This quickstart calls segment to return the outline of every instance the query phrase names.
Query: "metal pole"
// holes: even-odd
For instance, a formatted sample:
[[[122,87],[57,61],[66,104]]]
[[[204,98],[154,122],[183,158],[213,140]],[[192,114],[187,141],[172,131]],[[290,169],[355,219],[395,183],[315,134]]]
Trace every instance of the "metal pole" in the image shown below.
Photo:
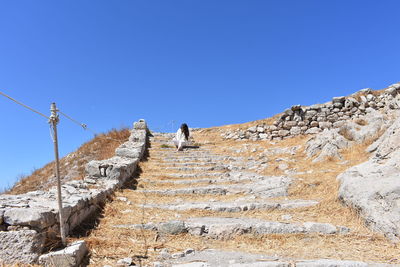
[[[64,227],[64,222],[62,210],[62,203],[61,182],[60,177],[59,158],[58,145],[57,128],[57,124],[59,121],[59,116],[57,115],[57,111],[56,104],[52,102],[51,106],[50,111],[51,109],[51,114],[49,122],[51,124],[53,131],[54,155],[55,153],[55,172],[57,180],[58,203],[59,211],[60,231],[62,244],[66,247],[66,239]]]

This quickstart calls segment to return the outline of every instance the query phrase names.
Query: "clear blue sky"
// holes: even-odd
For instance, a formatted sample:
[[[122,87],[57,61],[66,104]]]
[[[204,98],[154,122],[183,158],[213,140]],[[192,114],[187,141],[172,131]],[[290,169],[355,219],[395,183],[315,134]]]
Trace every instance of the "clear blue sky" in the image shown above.
[[[366,87],[378,89],[399,81],[400,44],[400,22],[396,13],[400,8],[400,1],[311,0],[241,0],[129,0],[107,1],[100,0],[60,1],[25,0],[11,1],[0,0],[0,90],[48,115],[50,102],[56,102],[60,109],[99,132],[130,125],[139,118],[145,118],[153,130],[172,131],[171,121],[186,122],[193,127],[206,127],[245,122],[272,116],[295,104],[307,105],[329,101],[333,96],[347,95]],[[0,96],[0,188],[12,183],[18,174],[27,174],[54,159],[47,121]],[[93,136],[63,118],[60,124],[60,151],[62,155],[72,151]]]

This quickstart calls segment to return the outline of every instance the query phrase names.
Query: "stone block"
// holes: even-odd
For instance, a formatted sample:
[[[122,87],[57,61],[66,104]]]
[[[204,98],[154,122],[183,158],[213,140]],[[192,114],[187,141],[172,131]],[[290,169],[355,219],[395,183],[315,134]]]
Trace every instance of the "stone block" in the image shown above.
[[[290,132],[287,130],[280,130],[278,133],[278,134],[280,137],[284,137],[288,135],[289,135]]]
[[[132,149],[120,147],[115,150],[115,155],[120,157],[133,158],[137,159],[141,157],[141,150],[139,149]]]
[[[248,127],[248,131],[252,133],[255,133],[257,130],[257,126],[253,126],[249,128]]]
[[[45,208],[40,209],[38,208],[11,208],[4,211],[4,222],[10,225],[30,226],[41,229],[47,227],[56,223],[56,213],[54,213]]]
[[[175,235],[188,232],[184,222],[182,221],[169,221],[171,222],[161,223],[158,227],[158,229],[160,233]]]
[[[297,126],[296,127],[292,127],[290,130],[290,134],[293,135],[297,135],[301,134],[301,128]]]
[[[138,130],[146,130],[148,129],[146,121],[144,119],[140,119],[139,121],[134,123],[133,128],[133,129]]]
[[[309,110],[305,112],[305,117],[312,117],[318,114],[318,111],[311,109],[313,110]]]
[[[323,129],[322,130],[326,129],[330,129],[332,127],[332,123],[330,122],[319,122],[319,128]]]
[[[298,122],[296,121],[287,121],[286,123],[285,121],[283,128],[288,130],[297,125]]]
[[[257,128],[257,132],[260,133],[264,133],[265,131],[264,127],[258,126]]]
[[[372,94],[368,94],[366,97],[368,102],[373,101],[375,100],[375,96]]]
[[[337,121],[339,118],[340,117],[336,114],[332,114],[332,115],[327,116],[327,120],[330,122],[332,122],[332,123]]]
[[[18,263],[31,264],[36,263],[42,251],[44,246],[45,238],[43,234],[40,234],[33,230],[21,230],[19,231],[0,231],[0,259],[4,261],[4,263],[9,264]]]
[[[269,126],[268,130],[271,131],[275,131],[279,128],[276,127],[278,126],[273,125]]]
[[[51,267],[55,266],[60,267],[74,267],[79,266],[86,255],[87,255],[88,251],[85,241],[78,241],[73,243],[69,246],[64,249],[46,254],[40,256],[39,261],[40,264],[47,267]]]
[[[138,129],[140,130],[135,130],[131,131],[131,134],[129,138],[129,141],[136,142],[142,142],[142,143],[146,142],[147,136],[147,132],[146,130],[142,130]]]
[[[304,133],[307,134],[316,134],[322,131],[320,128],[316,127],[313,127],[309,129]]]

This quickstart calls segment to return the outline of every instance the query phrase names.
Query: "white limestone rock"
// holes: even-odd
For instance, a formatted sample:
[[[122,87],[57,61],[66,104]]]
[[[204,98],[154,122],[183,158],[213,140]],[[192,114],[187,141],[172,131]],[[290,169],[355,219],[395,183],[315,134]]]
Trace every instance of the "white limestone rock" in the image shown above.
[[[316,162],[320,161],[328,157],[338,157],[339,155],[338,150],[344,148],[348,147],[348,141],[342,136],[338,133],[337,129],[325,129],[323,132],[311,138],[306,144],[306,153],[308,157],[312,157],[318,155],[320,155],[313,161]]]
[[[86,255],[87,255],[88,251],[85,241],[77,241],[63,249],[58,251],[52,252],[42,255],[39,259],[39,263],[44,266],[49,267],[57,266],[58,267],[75,267],[79,266]]]
[[[374,157],[368,161],[353,167],[340,174],[337,178],[340,182],[339,197],[348,205],[352,206],[357,209],[370,227],[375,230],[383,233],[390,239],[395,242],[400,242],[400,179],[397,177],[400,172],[400,153],[398,140],[400,140],[400,118],[370,147],[370,151],[375,151]]]

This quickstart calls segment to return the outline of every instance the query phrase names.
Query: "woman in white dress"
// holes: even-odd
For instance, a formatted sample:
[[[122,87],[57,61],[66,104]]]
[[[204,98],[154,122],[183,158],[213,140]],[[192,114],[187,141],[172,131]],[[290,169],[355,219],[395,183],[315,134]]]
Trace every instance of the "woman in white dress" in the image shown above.
[[[189,140],[189,131],[188,127],[186,123],[183,123],[178,130],[174,139],[173,140],[174,143],[177,149],[177,151],[182,151],[185,145],[186,146],[188,144]]]

